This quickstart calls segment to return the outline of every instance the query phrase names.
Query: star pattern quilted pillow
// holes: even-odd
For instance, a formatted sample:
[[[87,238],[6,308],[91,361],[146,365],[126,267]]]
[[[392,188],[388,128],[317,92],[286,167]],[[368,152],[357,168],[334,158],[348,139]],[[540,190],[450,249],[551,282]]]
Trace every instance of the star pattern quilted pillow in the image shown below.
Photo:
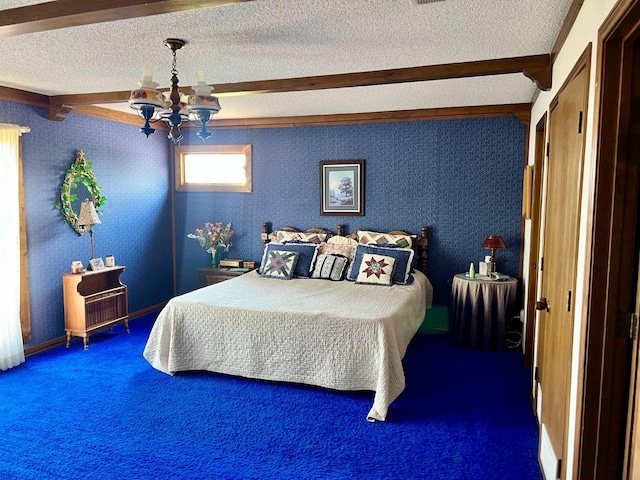
[[[289,243],[283,244],[269,243],[266,247],[263,256],[259,272],[262,273],[263,269],[262,265],[266,265],[268,262],[272,251],[285,251],[298,253],[298,259],[294,271],[294,277],[299,278],[309,278],[313,269],[315,263],[318,250],[318,244],[310,243]]]
[[[275,278],[289,280],[292,278],[299,255],[298,252],[271,250],[266,257],[261,275],[262,277]]]
[[[359,244],[356,248],[356,252],[352,263],[347,274],[347,280],[352,281],[356,281],[359,274],[358,266],[361,265],[363,257],[368,254],[373,255],[377,257],[382,256],[391,257],[395,259],[395,267],[393,273],[392,284],[409,284],[413,283],[414,279],[411,273],[411,266],[413,261],[414,251],[410,249],[395,248],[379,247],[381,246]]]
[[[371,254],[364,254],[358,270],[359,273],[356,278],[356,283],[365,284],[388,285],[386,286],[392,285],[393,270],[396,262],[395,258],[381,255]]]

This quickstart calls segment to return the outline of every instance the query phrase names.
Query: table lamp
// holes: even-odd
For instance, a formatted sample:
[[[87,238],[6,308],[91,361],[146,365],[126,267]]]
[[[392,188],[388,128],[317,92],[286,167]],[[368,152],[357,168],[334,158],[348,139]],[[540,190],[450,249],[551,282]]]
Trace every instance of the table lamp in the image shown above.
[[[495,257],[497,249],[506,249],[506,246],[501,235],[488,235],[485,239],[482,244],[482,248],[490,249],[491,253],[490,258],[488,264],[488,270],[491,274],[496,272],[496,259]]]
[[[92,226],[95,224],[100,224],[101,222],[98,216],[94,206],[93,202],[86,198],[81,205],[80,211],[77,222],[78,226],[84,227],[88,227],[89,231],[90,241],[90,261],[94,259],[93,233]]]

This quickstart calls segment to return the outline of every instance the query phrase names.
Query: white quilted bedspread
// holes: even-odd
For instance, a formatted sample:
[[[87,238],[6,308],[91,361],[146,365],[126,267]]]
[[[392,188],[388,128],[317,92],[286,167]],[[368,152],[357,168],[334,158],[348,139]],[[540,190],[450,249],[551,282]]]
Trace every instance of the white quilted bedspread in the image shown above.
[[[189,370],[203,370],[258,379],[301,383],[339,390],[369,390],[375,392],[373,405],[366,419],[372,421],[385,421],[389,405],[405,388],[405,379],[401,361],[409,343],[423,321],[426,307],[431,305],[432,288],[427,278],[419,271],[414,274],[415,280],[412,285],[387,287],[313,279],[282,280],[262,278],[254,271],[236,278],[173,298],[160,313],[152,329],[143,354],[153,367],[168,374]]]

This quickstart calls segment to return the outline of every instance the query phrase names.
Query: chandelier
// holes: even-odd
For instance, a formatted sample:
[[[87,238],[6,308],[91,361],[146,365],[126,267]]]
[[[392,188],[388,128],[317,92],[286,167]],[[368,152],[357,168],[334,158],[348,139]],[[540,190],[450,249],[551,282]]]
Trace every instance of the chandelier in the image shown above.
[[[212,135],[206,127],[212,116],[219,112],[221,108],[218,99],[211,93],[213,88],[206,84],[204,72],[198,71],[197,84],[192,87],[194,91],[194,95],[181,95],[178,86],[178,72],[176,68],[176,52],[186,44],[185,40],[170,38],[163,41],[164,44],[171,49],[173,57],[172,68],[171,87],[167,97],[157,90],[158,84],[153,81],[151,69],[147,67],[144,68],[142,80],[138,82],[139,88],[132,90],[129,101],[130,107],[136,110],[145,121],[144,126],[139,131],[148,136],[156,131],[150,124],[161,120],[166,122],[169,127],[168,137],[177,145],[183,138],[181,127],[184,121],[188,121],[200,128],[197,135],[204,141]]]

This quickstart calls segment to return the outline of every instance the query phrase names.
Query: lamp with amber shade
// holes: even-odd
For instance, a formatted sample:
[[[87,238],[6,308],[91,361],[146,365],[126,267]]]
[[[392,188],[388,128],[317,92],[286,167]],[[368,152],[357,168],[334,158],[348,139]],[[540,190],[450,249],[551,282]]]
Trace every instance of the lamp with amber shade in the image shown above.
[[[506,249],[506,246],[501,235],[488,235],[485,239],[482,244],[482,248],[490,249],[491,253],[490,258],[488,264],[488,270],[491,274],[496,272],[496,259],[495,257],[497,249]]]

